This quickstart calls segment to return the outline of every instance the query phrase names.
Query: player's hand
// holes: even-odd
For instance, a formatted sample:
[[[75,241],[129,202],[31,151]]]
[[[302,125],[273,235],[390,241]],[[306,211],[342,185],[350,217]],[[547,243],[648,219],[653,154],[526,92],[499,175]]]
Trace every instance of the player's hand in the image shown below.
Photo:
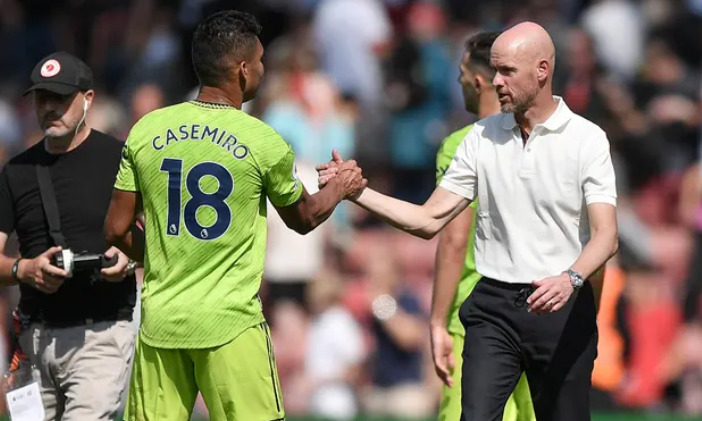
[[[321,188],[325,186],[332,178],[339,177],[341,183],[345,198],[352,200],[356,199],[367,185],[368,180],[362,177],[362,170],[357,164],[355,160],[344,161],[337,150],[332,150],[332,160],[328,163],[319,165],[316,167],[319,174],[319,178],[318,183]]]
[[[568,301],[574,290],[568,275],[564,273],[560,275],[546,278],[532,283],[536,288],[527,300],[529,306],[528,311],[540,314],[546,314],[555,312],[561,309]]]
[[[435,370],[437,375],[444,384],[449,387],[453,387],[454,382],[452,375],[455,366],[455,362],[453,352],[453,341],[446,327],[439,325],[432,324],[430,326],[430,332],[432,356]]]
[[[325,186],[328,182],[330,180],[336,176],[339,170],[340,165],[344,162],[340,155],[335,148],[332,152],[332,160],[327,163],[322,164],[315,166],[318,173],[318,186],[320,189]]]
[[[104,253],[106,258],[111,259],[116,253],[118,256],[118,261],[114,266],[101,269],[101,274],[104,279],[110,282],[118,282],[124,279],[127,275],[127,267],[130,259],[116,247],[112,247]]]
[[[33,259],[24,259],[20,260],[18,268],[18,277],[22,283],[25,283],[44,293],[51,294],[56,292],[61,286],[68,274],[66,271],[55,266],[50,263],[51,256],[62,251],[62,247],[52,247],[40,255]]]
[[[344,198],[351,200],[355,200],[361,193],[363,189],[367,186],[368,180],[362,177],[362,169],[358,166],[354,160],[349,160],[340,165],[338,173],[336,177],[340,180],[344,194]]]

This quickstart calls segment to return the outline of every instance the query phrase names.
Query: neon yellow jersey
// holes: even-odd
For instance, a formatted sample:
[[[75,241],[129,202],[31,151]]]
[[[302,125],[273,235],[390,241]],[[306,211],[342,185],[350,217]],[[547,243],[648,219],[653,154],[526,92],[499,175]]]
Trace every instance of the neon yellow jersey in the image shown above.
[[[227,343],[246,329],[264,321],[258,296],[264,263],[266,235],[266,196],[275,206],[288,206],[299,200],[302,189],[294,170],[294,154],[290,146],[269,126],[239,110],[228,106],[192,101],[157,110],[143,117],[132,129],[126,142],[115,188],[120,190],[137,191],[142,195],[146,226],[145,272],[142,293],[142,317],[140,334],[143,341],[152,347],[169,348],[209,348]]]
[[[455,294],[448,316],[448,329],[450,333],[464,335],[464,329],[458,315],[460,307],[482,276],[476,271],[475,260],[475,217],[471,224],[465,260],[464,269]],[[438,186],[449,167],[453,159],[459,145],[471,129],[473,125],[470,125],[453,133],[444,139],[437,154],[437,172],[436,177]],[[471,203],[470,207],[475,213],[478,205],[477,199]]]

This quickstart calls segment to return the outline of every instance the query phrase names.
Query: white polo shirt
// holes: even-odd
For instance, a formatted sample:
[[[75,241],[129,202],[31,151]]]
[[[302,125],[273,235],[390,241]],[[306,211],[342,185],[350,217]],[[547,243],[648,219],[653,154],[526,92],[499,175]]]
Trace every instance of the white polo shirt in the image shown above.
[[[560,274],[574,263],[590,236],[586,204],[606,203],[616,206],[615,177],[611,159],[609,143],[603,130],[593,123],[572,112],[560,97],[554,97],[558,102],[557,109],[548,120],[534,128],[525,146],[513,114],[502,113],[479,121],[463,140],[440,186],[470,200],[479,199],[475,246],[477,271],[483,276],[510,283],[527,283]]]

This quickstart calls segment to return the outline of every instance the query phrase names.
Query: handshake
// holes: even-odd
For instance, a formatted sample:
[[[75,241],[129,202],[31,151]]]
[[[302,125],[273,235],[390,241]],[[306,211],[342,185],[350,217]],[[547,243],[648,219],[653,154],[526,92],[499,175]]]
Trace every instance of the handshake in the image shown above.
[[[355,160],[344,161],[336,150],[332,150],[332,160],[326,163],[318,165],[316,169],[318,173],[318,185],[320,189],[329,184],[335,179],[335,183],[341,188],[344,198],[352,201],[358,198],[367,185],[368,180],[362,177],[362,170],[357,164]]]

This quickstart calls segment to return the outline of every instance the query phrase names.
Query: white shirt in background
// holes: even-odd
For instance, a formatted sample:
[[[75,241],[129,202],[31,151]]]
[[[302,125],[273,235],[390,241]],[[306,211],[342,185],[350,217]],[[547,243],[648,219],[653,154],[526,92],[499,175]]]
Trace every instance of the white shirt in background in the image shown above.
[[[313,384],[319,384],[312,392],[310,403],[310,411],[312,415],[336,419],[351,419],[357,414],[358,410],[353,387],[342,379],[347,372],[362,361],[365,356],[362,332],[358,325],[349,312],[341,306],[334,306],[325,311],[312,320],[308,336],[308,343],[305,369],[308,377]]]
[[[364,104],[375,104],[380,101],[383,93],[380,63],[374,48],[389,41],[392,29],[388,16],[381,3],[376,0],[322,0],[314,16],[313,29],[315,38],[320,48],[320,56],[325,73],[329,74],[341,92],[348,92],[356,94]]]
[[[267,222],[268,230],[266,260],[264,270],[265,281],[278,283],[307,281],[314,277],[323,264],[324,254],[324,231],[332,221],[326,221],[323,225],[303,236],[288,228],[278,214],[274,207],[268,201],[268,217]],[[298,161],[296,165],[298,177],[311,195],[317,192],[317,173],[312,165]]]

